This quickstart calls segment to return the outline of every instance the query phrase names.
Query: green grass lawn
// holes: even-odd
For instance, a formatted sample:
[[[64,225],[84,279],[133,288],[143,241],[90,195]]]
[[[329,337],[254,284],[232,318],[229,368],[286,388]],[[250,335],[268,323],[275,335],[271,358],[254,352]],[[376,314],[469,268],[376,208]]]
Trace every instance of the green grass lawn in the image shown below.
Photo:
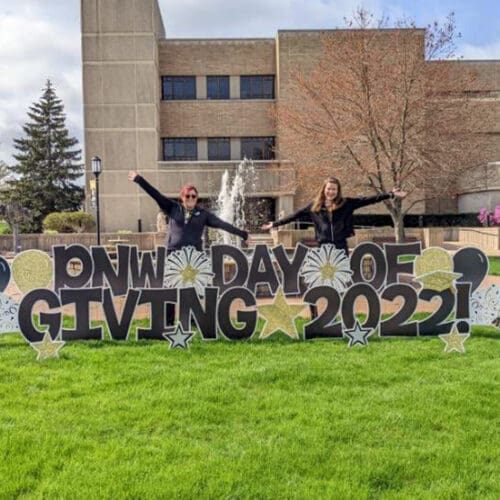
[[[18,334],[0,335],[0,498],[153,498],[157,497],[212,498],[500,498],[499,377],[500,333],[481,327],[466,341],[467,354],[443,354],[444,343],[438,338],[374,340],[365,348],[348,348],[345,340],[297,342],[284,338],[239,343],[194,341],[189,351],[169,350],[167,342],[72,342],[63,347],[61,358],[37,363],[36,354]]]
[[[489,272],[490,275],[500,276],[500,258],[492,257],[490,257],[489,260],[490,263]]]

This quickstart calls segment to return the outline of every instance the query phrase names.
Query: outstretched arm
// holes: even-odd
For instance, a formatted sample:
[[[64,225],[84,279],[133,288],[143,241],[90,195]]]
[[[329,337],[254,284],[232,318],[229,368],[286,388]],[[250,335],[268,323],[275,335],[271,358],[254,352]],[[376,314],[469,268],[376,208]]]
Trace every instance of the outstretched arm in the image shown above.
[[[396,188],[391,191],[392,192],[379,194],[375,196],[370,197],[358,198],[353,199],[354,205],[354,210],[372,204],[388,199],[399,198],[405,198],[408,193],[397,188]]]
[[[128,175],[128,179],[136,183],[149,195],[157,202],[158,206],[168,214],[170,214],[172,210],[176,205],[176,203],[162,194],[155,188],[144,178],[141,175],[134,171],[130,171]]]
[[[207,225],[214,228],[221,229],[225,231],[240,237],[245,241],[249,240],[248,239],[248,232],[240,229],[224,221],[210,212],[208,212]]]
[[[353,198],[352,201],[354,206],[354,210],[373,204],[378,203],[385,200],[390,199],[394,197],[391,193],[384,193],[373,196],[367,197]]]
[[[299,219],[303,219],[310,216],[310,209],[311,205],[307,205],[307,206],[300,209],[294,213],[288,216],[273,222],[269,222],[262,225],[261,228],[264,230],[266,230],[284,225]]]

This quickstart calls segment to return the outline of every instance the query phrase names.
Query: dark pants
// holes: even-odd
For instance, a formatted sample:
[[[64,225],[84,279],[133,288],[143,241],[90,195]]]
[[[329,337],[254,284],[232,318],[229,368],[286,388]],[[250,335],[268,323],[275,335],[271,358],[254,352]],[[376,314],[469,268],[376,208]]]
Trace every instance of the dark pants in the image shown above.
[[[334,244],[337,249],[339,249],[344,250],[345,254],[349,257],[349,252],[348,248],[347,241],[344,240],[343,242],[335,242]],[[316,305],[312,305],[308,306],[310,307],[311,317],[311,319],[314,319],[318,317],[318,309]],[[319,246],[321,246],[325,244],[332,244],[330,243],[323,243]]]
[[[166,303],[166,326],[173,326],[175,322],[175,315],[176,311],[175,304],[170,303]]]

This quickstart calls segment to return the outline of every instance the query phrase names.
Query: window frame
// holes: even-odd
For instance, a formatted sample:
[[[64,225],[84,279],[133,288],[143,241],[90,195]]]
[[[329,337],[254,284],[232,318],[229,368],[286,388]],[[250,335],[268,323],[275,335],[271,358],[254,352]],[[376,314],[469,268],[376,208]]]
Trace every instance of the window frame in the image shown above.
[[[162,79],[162,101],[185,100],[197,100],[196,83],[196,77],[191,75],[165,75],[161,77]],[[186,92],[185,89],[178,96],[177,94],[175,84],[183,83],[182,82],[184,79],[184,84],[189,81],[192,86],[192,92]],[[166,87],[169,83],[171,87],[170,94],[166,91]]]
[[[240,99],[275,99],[275,75],[240,75]],[[265,92],[264,86],[266,79],[271,79],[272,83],[272,91],[270,94]],[[247,86],[243,83],[248,81],[248,89],[244,88]]]
[[[244,159],[245,157],[248,159],[258,161],[270,161],[275,160],[275,153],[274,149],[276,144],[276,136],[254,136],[252,137],[241,137],[240,140],[241,146],[240,155],[240,159]],[[245,142],[249,143],[252,141],[261,141],[263,146],[268,146],[262,148],[262,153],[263,153],[261,158],[254,158],[252,154],[252,156],[245,156],[244,151]],[[267,150],[269,157],[265,154]],[[270,144],[266,144],[267,141]],[[255,147],[252,149],[255,150]]]
[[[231,141],[230,137],[207,137],[207,155],[208,161],[231,161]],[[211,157],[210,151],[211,147],[211,143],[213,145],[215,144],[217,149],[217,153],[216,157]],[[227,155],[221,155],[219,154],[221,150],[221,145],[227,145],[228,146]]]
[[[189,137],[162,137],[163,149],[163,162],[188,161],[198,161],[198,144],[197,138]],[[193,145],[194,143],[194,155],[189,155],[185,153],[186,144]],[[171,158],[168,158],[168,154],[167,149],[169,144],[173,145],[173,154]],[[179,151],[178,153],[176,150],[178,148],[180,148],[183,154]]]
[[[227,75],[206,75],[207,95],[207,99],[214,100],[219,100],[230,99],[230,77]],[[215,96],[211,96],[209,90],[210,88],[209,81],[215,81],[216,87],[217,87],[217,91]],[[221,92],[221,84],[223,81],[227,86],[227,90],[222,97],[220,96]]]

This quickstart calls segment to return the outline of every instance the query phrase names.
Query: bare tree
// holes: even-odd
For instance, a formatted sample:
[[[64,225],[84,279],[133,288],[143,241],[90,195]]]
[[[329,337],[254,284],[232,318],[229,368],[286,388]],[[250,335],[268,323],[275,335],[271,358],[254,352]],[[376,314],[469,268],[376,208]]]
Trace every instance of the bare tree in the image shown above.
[[[404,235],[403,218],[418,203],[434,198],[455,195],[457,181],[471,167],[488,160],[485,138],[480,132],[488,121],[485,110],[478,112],[474,93],[465,90],[474,89],[476,76],[469,66],[454,60],[456,32],[454,17],[451,13],[443,24],[435,23],[425,29],[417,29],[411,20],[399,20],[388,30],[389,19],[376,20],[365,10],[359,9],[352,20],[346,22],[349,29],[324,32],[322,53],[313,69],[306,74],[298,68],[292,72],[290,98],[280,98],[276,114],[280,137],[280,148],[296,163],[303,190],[309,192],[317,189],[317,180],[333,173],[351,190],[380,193],[399,188],[410,194],[404,201],[398,198],[384,202],[394,222],[396,240],[401,241]]]

